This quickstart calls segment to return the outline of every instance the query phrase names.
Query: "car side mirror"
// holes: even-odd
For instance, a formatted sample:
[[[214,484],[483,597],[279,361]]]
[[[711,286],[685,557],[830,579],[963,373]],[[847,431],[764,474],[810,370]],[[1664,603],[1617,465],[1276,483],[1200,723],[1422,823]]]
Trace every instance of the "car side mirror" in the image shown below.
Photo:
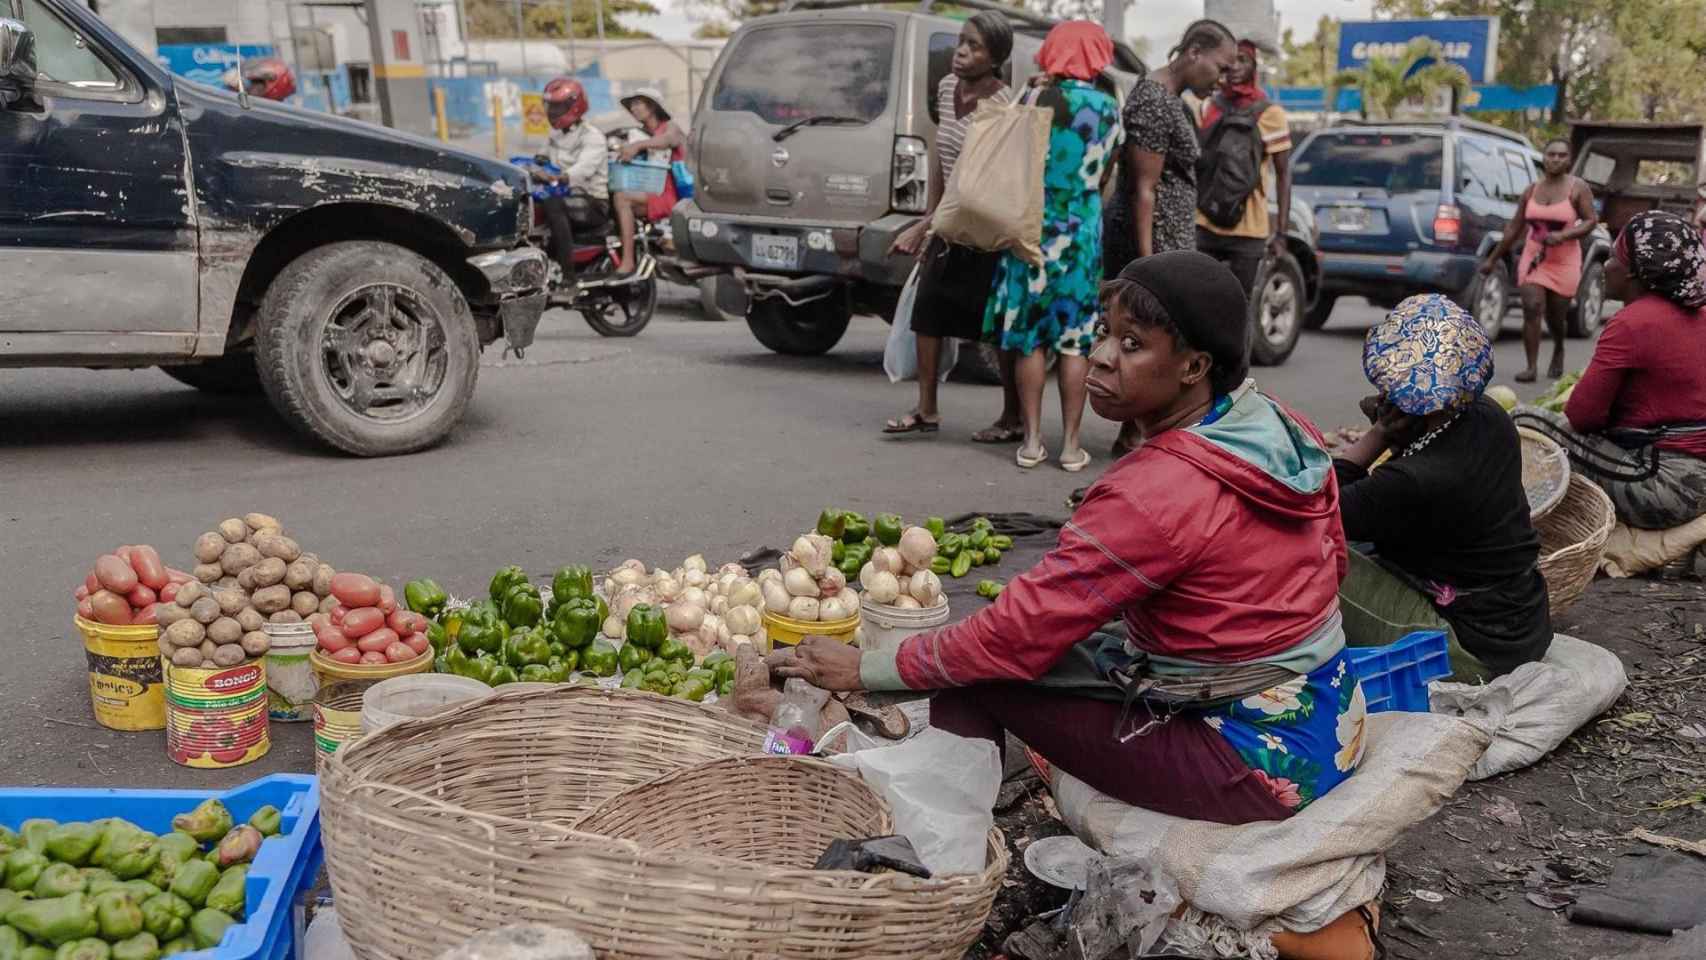
[[[8,18],[0,18],[0,105],[7,105],[20,99],[35,82],[37,75],[35,43],[33,35],[28,26],[20,21]]]

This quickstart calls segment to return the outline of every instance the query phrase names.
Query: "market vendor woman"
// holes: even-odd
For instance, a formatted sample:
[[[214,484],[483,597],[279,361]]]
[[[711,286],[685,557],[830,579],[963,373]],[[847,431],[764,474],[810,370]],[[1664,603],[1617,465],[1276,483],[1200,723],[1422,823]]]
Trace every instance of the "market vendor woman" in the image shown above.
[[[1538,568],[1539,542],[1523,485],[1520,440],[1510,415],[1482,393],[1493,373],[1492,347],[1481,326],[1464,309],[1439,294],[1407,298],[1365,337],[1364,373],[1380,393],[1364,403],[1374,425],[1334,463],[1341,487],[1341,507],[1345,536],[1353,544],[1341,596],[1347,642],[1353,646],[1385,646],[1416,630],[1444,629],[1449,635],[1454,679],[1467,682],[1500,674],[1545,655],[1552,637],[1546,584]],[[1391,458],[1370,472],[1383,453]]]
[[[1183,817],[1227,823],[1285,819],[1352,775],[1363,752],[1365,700],[1347,659],[1336,600],[1345,554],[1331,463],[1314,429],[1247,383],[1249,344],[1245,291],[1228,268],[1203,254],[1175,250],[1135,261],[1103,289],[1103,314],[1086,379],[1091,405],[1106,420],[1139,423],[1145,441],[1095,483],[1048,555],[1005,588],[994,604],[958,624],[908,637],[895,652],[864,651],[817,637],[771,657],[772,672],[836,690],[941,689],[931,704],[931,724],[954,733],[1002,742],[1009,730],[1056,766],[1120,801]],[[1158,681],[1172,705],[1153,693],[1126,703],[1127,678]]]

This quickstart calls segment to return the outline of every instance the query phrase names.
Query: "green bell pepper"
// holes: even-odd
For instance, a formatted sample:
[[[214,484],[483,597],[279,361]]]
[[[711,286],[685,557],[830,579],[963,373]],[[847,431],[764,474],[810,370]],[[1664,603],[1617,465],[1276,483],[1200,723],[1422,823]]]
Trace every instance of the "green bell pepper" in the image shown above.
[[[841,538],[843,543],[849,546],[861,544],[871,535],[871,526],[869,521],[862,515],[849,511],[845,516],[844,531]]]
[[[66,823],[54,828],[49,834],[43,851],[49,858],[64,864],[81,866],[88,862],[90,856],[101,839],[103,832],[92,823]]]
[[[717,692],[719,697],[729,697],[732,693],[734,682],[732,678],[718,683]]]
[[[484,607],[476,605],[463,610],[456,636],[456,643],[467,656],[487,655],[494,656],[499,654],[508,635],[508,625]]]
[[[33,818],[24,821],[18,829],[23,841],[22,847],[38,854],[44,854],[48,838],[54,829],[59,825],[57,821],[44,818]]]
[[[991,534],[989,544],[1004,552],[1011,549],[1013,545],[1013,539],[1010,535],[1000,534]]]
[[[540,591],[530,583],[523,582],[512,587],[506,592],[500,605],[502,619],[513,628],[520,627],[529,628],[538,625],[543,616],[544,607]]]
[[[232,917],[220,911],[211,909],[202,909],[192,916],[189,926],[190,937],[197,948],[205,950],[217,946],[228,928],[237,922]]]
[[[207,895],[206,905],[210,908],[238,917],[243,916],[245,905],[245,885],[248,869],[247,865],[236,865],[225,870],[214,887]]]
[[[937,516],[932,516],[925,519],[924,526],[939,543],[946,533],[945,520],[941,517]]]
[[[668,630],[663,611],[648,604],[638,604],[631,608],[626,620],[626,636],[627,642],[636,644],[648,650],[656,650],[667,638]]]
[[[160,957],[164,958],[195,951],[195,946],[192,940],[187,935],[175,938],[162,944]]]
[[[949,575],[950,571],[951,561],[946,557],[940,555],[932,558],[929,569],[939,577]]]
[[[644,674],[638,670],[633,670],[624,673],[621,683],[619,685],[621,689],[637,690],[642,688],[644,680]]]
[[[965,546],[965,538],[962,534],[949,533],[938,543],[938,555],[952,560],[962,552]]]
[[[692,667],[695,658],[692,650],[682,641],[674,637],[669,637],[657,648],[657,657],[665,661],[681,663],[686,667]]]
[[[438,617],[443,611],[448,601],[448,593],[432,579],[420,579],[406,583],[404,590],[404,599],[407,609],[422,614],[430,619]]]
[[[982,516],[973,517],[972,524],[973,529],[984,529],[989,531],[993,531],[994,527],[993,523],[987,518]]]
[[[826,508],[821,512],[816,525],[816,532],[821,535],[838,540],[844,535],[846,526],[846,512],[842,510],[833,508]]]
[[[976,587],[976,593],[979,597],[992,600],[999,596],[1003,589],[1003,585],[998,581],[985,579],[979,581]]]
[[[719,687],[732,682],[736,671],[736,664],[733,658],[717,663],[714,670],[715,679]]]
[[[75,893],[54,899],[29,901],[6,914],[6,922],[34,940],[56,946],[97,935],[99,931],[94,902],[83,893]]]
[[[838,539],[832,543],[831,556],[831,562],[838,566],[841,565],[846,558],[846,545]]]
[[[550,622],[550,636],[568,649],[580,650],[586,648],[599,634],[603,619],[598,604],[591,598],[580,597],[570,599],[558,606]]]
[[[261,807],[248,819],[248,824],[254,827],[265,837],[277,836],[280,832],[282,823],[282,815],[280,810],[275,806],[269,804]]]
[[[518,675],[519,680],[523,682],[552,683],[552,673],[548,664],[527,664],[520,668]]]
[[[979,527],[974,528],[969,536],[969,546],[975,550],[979,550],[989,545],[991,534],[988,528]]]
[[[151,934],[144,932],[111,945],[111,960],[158,960],[160,953],[158,940]]]
[[[492,679],[493,671],[502,665],[496,659],[486,656],[466,657],[459,675],[464,676],[492,686]]]
[[[584,672],[602,678],[614,676],[618,669],[618,652],[612,644],[601,638],[593,641],[586,650],[581,653],[580,669]]]
[[[952,559],[950,567],[950,575],[955,578],[962,578],[968,573],[972,565],[972,556],[970,552],[961,552]]]
[[[202,906],[208,893],[218,881],[219,870],[215,865],[204,860],[191,860],[179,868],[170,888],[170,892],[182,898],[193,906],[198,908]]]
[[[33,896],[39,900],[65,896],[72,893],[85,891],[87,883],[76,867],[65,863],[52,863],[42,871],[32,889]]]
[[[675,683],[665,672],[648,670],[644,675],[641,688],[647,691],[664,695],[669,695]]]
[[[695,702],[701,702],[713,690],[713,684],[701,678],[692,678],[678,682],[671,688],[670,695],[674,697],[685,699]]]
[[[873,525],[873,533],[884,546],[894,546],[898,545],[903,531],[902,520],[897,514],[878,514],[875,519]]]
[[[857,556],[844,558],[836,564],[838,571],[850,582],[856,582],[864,564]]]
[[[429,620],[425,631],[429,644],[436,655],[443,654],[452,644],[445,626],[436,620]]]
[[[111,950],[106,942],[98,938],[90,937],[63,944],[54,953],[55,960],[110,960]]]
[[[547,664],[548,682],[558,684],[570,682],[573,678],[573,674],[578,668],[579,651],[569,651],[564,658],[554,658]]]
[[[208,799],[189,812],[177,815],[173,821],[173,828],[187,834],[199,843],[215,843],[232,829],[234,821],[228,809],[218,799]]]
[[[27,937],[20,931],[8,925],[0,924],[0,960],[19,960],[24,950],[29,945]]]
[[[183,935],[194,909],[188,902],[173,894],[161,893],[142,902],[144,929],[163,941],[175,939]]]
[[[518,682],[519,676],[513,668],[505,664],[494,661],[494,665],[491,669],[489,685],[495,688],[511,683]]]
[[[580,599],[592,599],[595,595],[593,573],[589,567],[582,565],[564,565],[554,574],[551,585],[553,606],[558,606],[571,600]]]
[[[492,603],[500,603],[512,587],[529,582],[526,572],[520,567],[515,565],[509,565],[499,569],[490,582],[488,592]]]
[[[638,671],[651,659],[651,653],[633,642],[623,643],[618,652],[617,661],[619,669],[625,674]]]
[[[100,930],[100,936],[109,941],[126,939],[142,931],[144,920],[139,903],[130,891],[122,889],[113,889],[94,898],[97,920]]]
[[[36,883],[50,862],[43,854],[27,849],[14,850],[4,860],[6,889],[19,892],[32,891]]]
[[[970,556],[971,566],[981,566],[985,564],[986,560],[985,552],[981,549],[972,549],[962,553],[962,556]]]
[[[511,635],[504,651],[504,662],[518,672],[529,665],[545,665],[550,659],[549,646],[543,631],[537,628],[517,631]]]

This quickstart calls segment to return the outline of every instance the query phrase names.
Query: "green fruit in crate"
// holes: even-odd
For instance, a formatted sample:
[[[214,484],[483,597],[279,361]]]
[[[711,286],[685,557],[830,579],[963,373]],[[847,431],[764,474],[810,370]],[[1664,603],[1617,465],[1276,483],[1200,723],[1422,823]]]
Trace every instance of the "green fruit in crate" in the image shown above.
[[[54,898],[85,891],[86,881],[77,868],[65,863],[52,863],[42,871],[32,889],[32,895],[39,900]]]
[[[75,893],[68,896],[47,900],[31,901],[13,909],[6,915],[6,922],[34,940],[57,946],[97,935],[99,931],[95,904],[83,893]]]
[[[72,866],[81,866],[87,863],[97,844],[102,839],[103,831],[90,823],[67,823],[52,829],[48,835],[42,852],[51,859]]]
[[[105,941],[91,937],[63,944],[54,953],[55,960],[110,960],[112,950]]]
[[[260,808],[249,818],[248,823],[259,831],[264,838],[279,835],[282,824],[282,812],[274,805],[265,805]]]
[[[183,935],[194,909],[188,902],[173,894],[161,893],[144,901],[141,905],[145,930],[163,941],[171,940]]]
[[[192,860],[180,866],[170,888],[171,893],[180,897],[193,906],[198,908],[204,905],[206,897],[218,880],[219,870],[215,865],[204,860]]]
[[[153,935],[145,932],[113,944],[111,948],[111,960],[158,960],[160,953],[159,943]]]
[[[630,643],[625,643],[618,651],[618,667],[625,674],[638,671],[652,658],[650,652],[636,644]]]
[[[28,945],[28,940],[19,930],[0,923],[0,960],[17,960]]]
[[[181,936],[161,944],[161,957],[163,958],[195,951],[195,944],[186,936]]]
[[[40,854],[44,853],[49,835],[59,825],[57,821],[43,818],[35,818],[24,821],[20,826],[19,833],[23,841],[21,847],[35,853]]]
[[[218,945],[226,930],[236,922],[232,917],[222,912],[211,909],[202,909],[191,918],[189,929],[190,937],[198,949],[210,949]]]
[[[144,926],[144,918],[140,907],[133,893],[127,890],[114,889],[95,897],[97,920],[100,930],[100,936],[109,941],[126,939],[142,931]]]
[[[224,871],[219,880],[207,897],[207,907],[238,917],[242,917],[245,906],[245,886],[248,869],[245,865],[235,865]]]
[[[31,892],[37,881],[51,862],[40,853],[25,848],[13,851],[5,857],[5,889],[20,892]]]

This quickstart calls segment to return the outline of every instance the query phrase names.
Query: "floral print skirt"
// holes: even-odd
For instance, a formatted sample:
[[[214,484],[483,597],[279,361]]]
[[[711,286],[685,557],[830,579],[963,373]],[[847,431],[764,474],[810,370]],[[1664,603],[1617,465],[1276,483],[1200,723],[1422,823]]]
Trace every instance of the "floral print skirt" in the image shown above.
[[[1220,733],[1283,804],[1295,810],[1300,810],[1351,775],[1361,762],[1366,742],[1366,699],[1345,651],[1341,652],[1314,671],[1234,703],[1203,712],[1203,721]]]

